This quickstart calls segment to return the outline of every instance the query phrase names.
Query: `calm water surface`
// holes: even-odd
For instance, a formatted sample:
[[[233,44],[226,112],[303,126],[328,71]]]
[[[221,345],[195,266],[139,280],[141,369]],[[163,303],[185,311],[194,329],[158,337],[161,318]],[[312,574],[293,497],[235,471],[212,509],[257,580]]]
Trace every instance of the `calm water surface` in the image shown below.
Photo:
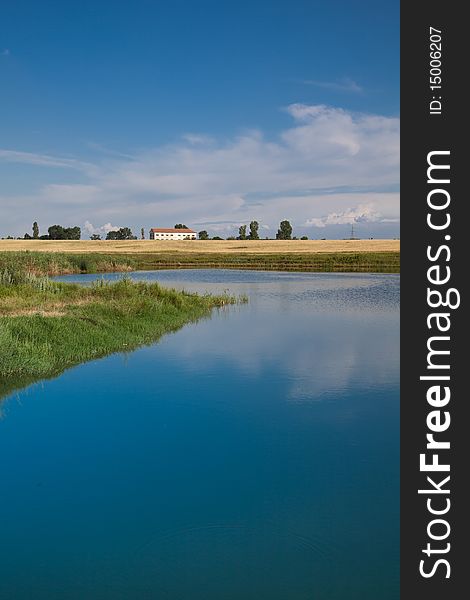
[[[139,273],[132,276],[190,290],[249,294],[249,304],[216,311],[211,318],[194,323],[148,347],[81,365],[52,380],[37,384],[4,400],[0,431],[1,479],[0,598],[16,600],[398,600],[399,490],[399,277],[394,275],[303,274],[190,270]],[[67,278],[86,282],[89,276]]]

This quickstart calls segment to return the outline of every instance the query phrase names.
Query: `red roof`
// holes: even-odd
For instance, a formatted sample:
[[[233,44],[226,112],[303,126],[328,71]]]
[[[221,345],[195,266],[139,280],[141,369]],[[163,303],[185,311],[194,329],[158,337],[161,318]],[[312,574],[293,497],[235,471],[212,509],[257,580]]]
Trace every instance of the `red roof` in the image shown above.
[[[191,229],[177,228],[153,228],[149,231],[156,233],[197,233]]]

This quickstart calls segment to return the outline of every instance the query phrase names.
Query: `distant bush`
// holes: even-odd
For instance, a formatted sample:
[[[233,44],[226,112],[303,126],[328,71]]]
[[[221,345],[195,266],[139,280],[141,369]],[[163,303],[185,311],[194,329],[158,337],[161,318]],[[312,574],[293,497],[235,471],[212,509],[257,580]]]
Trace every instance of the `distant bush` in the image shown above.
[[[81,236],[81,231],[80,227],[76,226],[75,227],[65,228],[59,225],[53,225],[48,228],[48,239],[53,240],[80,240]],[[44,240],[43,236],[40,237]]]
[[[106,237],[106,240],[135,240],[138,238],[134,235],[129,227],[123,227],[118,230],[114,231],[109,231]]]

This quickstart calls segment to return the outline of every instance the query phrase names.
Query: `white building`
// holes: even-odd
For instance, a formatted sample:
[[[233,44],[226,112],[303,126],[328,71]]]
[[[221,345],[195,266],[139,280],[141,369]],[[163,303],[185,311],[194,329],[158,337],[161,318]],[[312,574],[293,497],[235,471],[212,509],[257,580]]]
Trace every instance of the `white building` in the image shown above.
[[[197,239],[196,232],[191,229],[159,228],[152,228],[150,231],[150,240],[178,240],[193,239]]]

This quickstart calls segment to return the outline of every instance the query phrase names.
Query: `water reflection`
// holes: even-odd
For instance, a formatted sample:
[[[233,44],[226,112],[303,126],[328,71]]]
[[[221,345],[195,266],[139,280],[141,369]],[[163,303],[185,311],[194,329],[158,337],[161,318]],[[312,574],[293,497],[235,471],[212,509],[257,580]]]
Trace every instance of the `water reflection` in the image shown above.
[[[398,276],[265,273],[202,270],[198,271],[165,271],[133,274],[134,278],[160,282],[170,286],[191,291],[218,293],[225,291],[249,295],[250,305],[221,310],[211,324],[200,323],[187,327],[174,338],[169,338],[165,345],[175,361],[182,361],[188,373],[203,372],[217,376],[221,361],[237,367],[243,376],[270,377],[273,369],[279,370],[288,385],[286,400],[313,401],[333,397],[352,384],[375,387],[394,383],[398,377],[398,357],[399,329],[398,319],[399,281]],[[159,354],[158,346],[148,351]]]
[[[170,362],[188,377],[203,375],[206,380],[217,380],[226,368],[235,369],[240,377],[269,381],[275,375],[283,385],[283,400],[288,401],[330,401],[351,389],[363,389],[369,394],[384,387],[397,385],[399,362],[398,348],[399,340],[398,308],[399,304],[399,277],[391,275],[340,275],[284,274],[222,271],[163,271],[133,274],[136,279],[157,280],[168,286],[205,293],[227,292],[249,295],[250,304],[220,309],[213,313],[213,317],[187,326],[175,336],[168,336],[164,342],[165,360]],[[144,360],[147,365],[161,360],[162,350],[160,345],[153,345],[130,355],[129,368],[133,369]]]
[[[58,378],[29,388],[6,402],[7,418],[0,422],[0,452],[5,458],[0,490],[5,515],[0,550],[0,597],[22,600],[143,599],[240,600],[345,600],[396,600],[398,596],[398,320],[399,278],[395,276],[284,274],[223,271],[180,271],[136,274],[187,290],[248,293],[250,303],[214,312],[212,318],[194,323],[152,345],[124,356],[115,355],[70,369]]]

